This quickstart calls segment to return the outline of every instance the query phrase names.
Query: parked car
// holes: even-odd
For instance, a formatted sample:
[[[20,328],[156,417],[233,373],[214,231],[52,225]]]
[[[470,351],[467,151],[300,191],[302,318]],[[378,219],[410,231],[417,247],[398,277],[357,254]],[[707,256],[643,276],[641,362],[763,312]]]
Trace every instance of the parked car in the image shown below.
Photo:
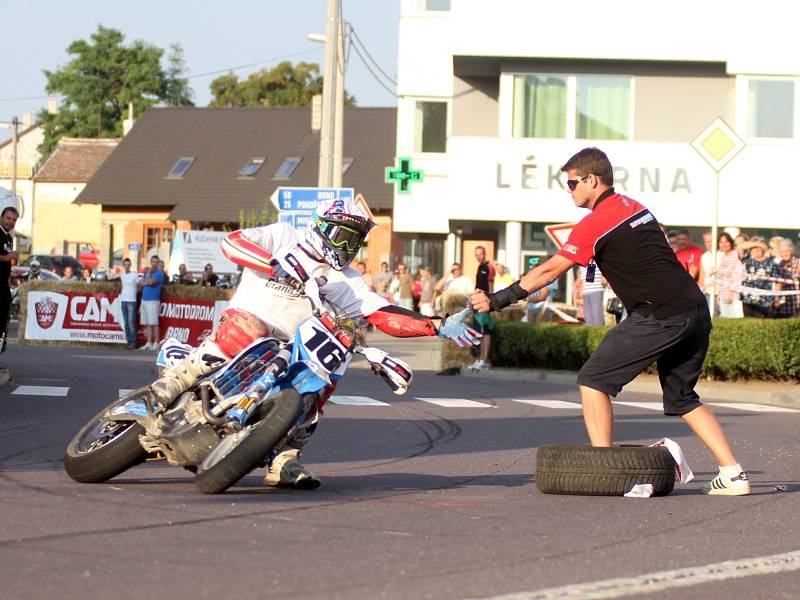
[[[28,280],[28,274],[31,268],[27,266],[12,266],[11,268],[10,281],[10,287],[15,287]],[[61,280],[63,278],[56,273],[50,270],[42,268],[40,271],[42,280],[51,281]]]
[[[100,263],[100,257],[99,252],[90,245],[80,245],[80,250],[78,258],[79,262],[85,267],[94,270],[97,268]]]
[[[71,266],[75,275],[79,277],[83,270],[84,266],[74,257],[70,255],[61,255],[35,254],[30,256],[23,262],[22,266],[29,266],[33,260],[38,260],[42,268],[52,271],[60,276],[63,276],[65,266]]]

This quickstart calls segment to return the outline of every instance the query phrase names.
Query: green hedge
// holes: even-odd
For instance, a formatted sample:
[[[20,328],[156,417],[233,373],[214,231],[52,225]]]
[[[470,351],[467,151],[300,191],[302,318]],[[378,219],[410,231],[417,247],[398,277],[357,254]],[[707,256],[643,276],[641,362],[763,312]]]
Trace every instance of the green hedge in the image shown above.
[[[708,353],[701,376],[721,380],[767,380],[800,381],[800,319],[763,320],[757,319],[715,319]],[[610,327],[590,327],[578,325],[532,324],[497,320],[495,324],[492,340],[492,364],[499,367],[536,368],[567,370],[578,370],[599,344]]]

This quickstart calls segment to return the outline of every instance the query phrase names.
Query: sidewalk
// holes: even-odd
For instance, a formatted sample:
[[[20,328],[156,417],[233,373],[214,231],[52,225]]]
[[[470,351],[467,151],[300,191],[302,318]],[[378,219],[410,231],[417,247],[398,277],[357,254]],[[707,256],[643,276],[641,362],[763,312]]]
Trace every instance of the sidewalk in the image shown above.
[[[714,401],[764,404],[787,408],[800,409],[800,385],[793,383],[752,381],[747,382],[701,381],[696,388],[702,400]],[[395,357],[405,361],[415,370],[429,370],[437,372],[441,370],[441,347],[448,342],[440,338],[395,338],[378,331],[368,333],[368,343],[384,350]],[[461,375],[467,377],[480,377],[501,380],[543,382],[575,386],[577,372],[528,369],[493,368],[483,371],[471,371],[465,367],[461,369]],[[624,388],[623,395],[625,391],[661,395],[661,388],[657,376],[642,374]],[[355,361],[353,367],[367,367],[366,361]]]

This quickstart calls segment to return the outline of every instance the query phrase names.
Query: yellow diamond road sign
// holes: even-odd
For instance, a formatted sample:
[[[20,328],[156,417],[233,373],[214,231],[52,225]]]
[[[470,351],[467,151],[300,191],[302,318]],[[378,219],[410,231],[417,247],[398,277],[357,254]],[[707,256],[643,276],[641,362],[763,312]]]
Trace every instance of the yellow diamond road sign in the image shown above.
[[[691,143],[692,147],[718,172],[725,166],[744,148],[745,144],[734,131],[722,118],[718,117],[702,132]]]

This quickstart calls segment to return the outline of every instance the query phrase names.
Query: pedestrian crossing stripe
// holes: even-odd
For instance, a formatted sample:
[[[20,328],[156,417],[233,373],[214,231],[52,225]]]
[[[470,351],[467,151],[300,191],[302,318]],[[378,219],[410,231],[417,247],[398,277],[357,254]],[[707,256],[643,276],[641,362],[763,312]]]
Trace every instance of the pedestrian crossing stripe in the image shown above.
[[[416,399],[425,402],[447,408],[489,408],[494,407],[494,405],[486,403],[465,399],[441,398],[415,397]]]
[[[511,399],[515,402],[538,406],[543,408],[558,409],[582,410],[582,406],[580,403],[557,400],[542,400],[520,399]]]
[[[369,397],[363,396],[334,395],[329,398],[329,402],[339,405],[373,406],[390,406],[390,404]]]
[[[663,412],[663,403],[659,402],[640,402],[618,401],[611,402],[616,405],[621,405],[644,409],[649,410],[659,411]]]
[[[69,391],[70,387],[46,386],[19,385],[12,393],[14,395],[45,396],[66,397]]]
[[[705,404],[717,407],[758,412],[778,412],[791,413],[800,412],[796,409],[792,409],[767,405],[764,405],[752,403],[719,403],[709,402]]]
[[[705,404],[719,408],[753,412],[772,413],[800,413],[798,409],[779,407],[754,403],[736,403],[706,402]],[[446,398],[416,397],[417,400],[445,408],[496,408],[495,404],[461,398]],[[71,388],[58,386],[48,386],[18,385],[11,395],[59,397],[67,397]],[[511,398],[512,402],[525,404],[553,410],[581,410],[583,405],[579,402],[549,399],[529,399]],[[330,403],[338,405],[361,406],[390,406],[392,404],[366,396],[346,395],[334,395],[329,399]],[[618,401],[614,400],[612,404],[651,411],[663,411],[662,402],[650,402]],[[133,388],[118,388],[118,397],[122,397],[132,392]]]

